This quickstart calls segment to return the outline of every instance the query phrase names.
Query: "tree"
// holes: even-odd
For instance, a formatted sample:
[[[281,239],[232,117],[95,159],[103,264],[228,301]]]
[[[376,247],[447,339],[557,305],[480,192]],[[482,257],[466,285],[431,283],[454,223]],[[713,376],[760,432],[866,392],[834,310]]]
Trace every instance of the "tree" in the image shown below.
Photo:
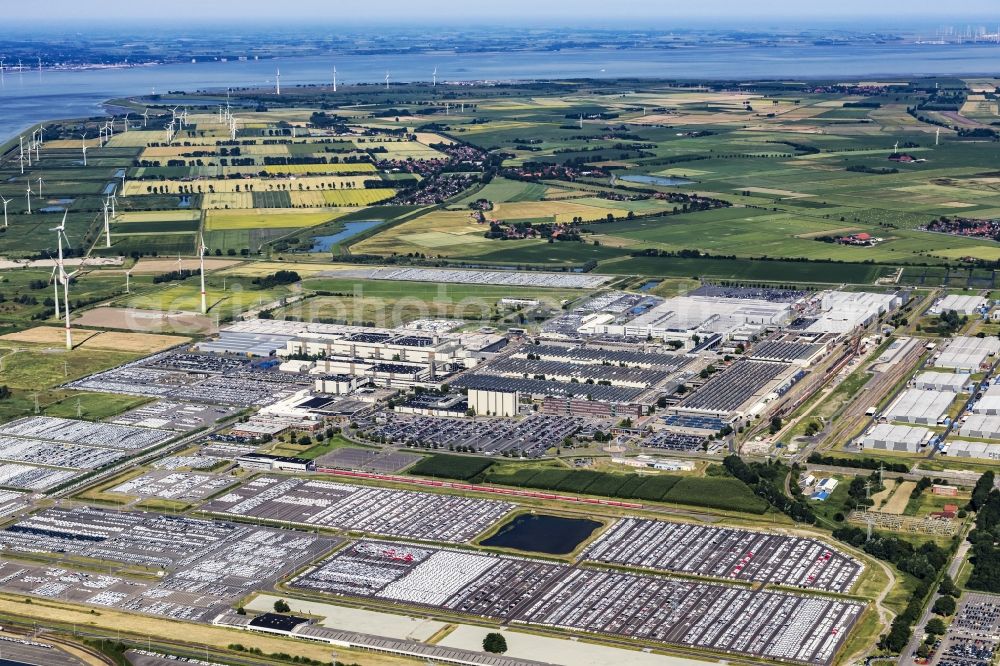
[[[284,599],[280,599],[274,602],[274,608],[275,612],[280,613],[287,613],[291,610],[289,605]]]
[[[939,618],[933,618],[927,622],[925,629],[927,633],[935,635],[942,635],[946,633],[946,627],[943,621]]]
[[[946,595],[952,597],[960,597],[961,591],[955,584],[949,575],[945,574],[938,590],[941,595]]]
[[[505,638],[500,632],[491,632],[486,635],[483,640],[483,649],[484,651],[496,654],[502,654],[506,652],[508,648]]]
[[[956,603],[953,597],[949,596],[940,596],[934,604],[932,609],[935,614],[946,616],[950,616],[954,614],[956,610]]]

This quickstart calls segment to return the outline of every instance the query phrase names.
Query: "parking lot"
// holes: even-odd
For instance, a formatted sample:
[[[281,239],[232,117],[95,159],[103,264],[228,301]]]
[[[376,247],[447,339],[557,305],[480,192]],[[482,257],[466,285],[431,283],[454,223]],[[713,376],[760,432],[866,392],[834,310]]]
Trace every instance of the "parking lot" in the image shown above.
[[[9,562],[0,563],[0,589],[195,621],[208,620],[254,589],[270,586],[275,580],[334,547],[336,540],[303,533],[216,521],[209,521],[134,512],[115,512],[83,507],[72,509],[53,508],[22,520],[0,532],[0,544],[5,550],[26,553],[66,554],[114,563],[128,568],[139,567],[163,573],[158,581],[134,579],[110,568],[107,573],[75,571],[59,566],[31,565]]]
[[[598,287],[612,278],[608,276],[577,273],[554,273],[535,271],[502,271],[425,268],[359,268],[325,272],[321,275],[340,278],[353,277],[363,279],[451,283],[458,284],[480,284],[506,286],[518,286],[589,289]]]
[[[73,389],[163,398],[171,401],[240,407],[264,406],[288,397],[298,390],[308,385],[308,381],[294,375],[253,368],[246,360],[205,354],[165,352],[66,384]]]
[[[139,427],[42,416],[29,416],[0,425],[0,435],[4,435],[50,441],[71,443],[133,451],[143,450],[162,443],[176,436],[174,432]]]
[[[955,616],[935,655],[934,666],[989,666],[994,663],[994,658],[1000,645],[1000,596],[984,593],[975,593],[967,592],[962,598]]]
[[[565,438],[576,432],[581,425],[578,418],[534,414],[524,419],[464,419],[407,415],[388,412],[366,417],[358,420],[359,430],[370,439],[411,446],[426,444],[434,445],[438,448],[472,447],[478,452],[499,455],[509,451],[531,458],[540,457],[550,448],[561,444]]]
[[[863,570],[863,564],[818,540],[739,529],[631,518],[625,518],[618,521],[585,550],[582,557],[597,562],[721,578],[770,583],[844,593],[849,593]]]
[[[256,478],[202,506],[202,511],[316,527],[321,527],[422,540],[459,543],[468,541],[501,519],[514,508],[513,504],[497,501],[313,480],[266,476]]]
[[[224,406],[187,403],[170,400],[158,400],[123,413],[110,421],[119,424],[184,431],[189,431],[210,426],[220,419],[232,414],[233,410]]]
[[[365,540],[341,550],[289,582],[292,587],[338,595],[375,598],[447,609],[509,622],[551,626],[801,662],[828,665],[863,609],[862,603],[753,590],[749,588],[581,568],[534,559]]]
[[[168,471],[152,471],[109,488],[108,492],[143,498],[155,497],[165,499],[190,500],[201,500],[223,489],[236,483],[236,479],[227,476],[199,473]]]
[[[422,456],[412,453],[387,449],[367,449],[344,447],[319,457],[316,461],[318,467],[380,473],[395,473],[420,460]]]
[[[518,619],[530,623],[579,629],[760,656],[773,659],[785,659],[814,664],[828,664],[864,608],[859,603],[679,580],[607,571],[578,569],[570,571],[531,605]]]
[[[39,491],[44,491],[66,482],[79,475],[79,471],[57,469],[12,463],[0,463],[0,487]]]

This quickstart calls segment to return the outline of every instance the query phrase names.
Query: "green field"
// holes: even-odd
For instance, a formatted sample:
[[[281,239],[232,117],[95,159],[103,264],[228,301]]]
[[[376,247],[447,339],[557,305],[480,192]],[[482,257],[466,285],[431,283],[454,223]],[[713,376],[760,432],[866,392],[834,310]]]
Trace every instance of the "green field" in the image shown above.
[[[767,510],[767,504],[755,495],[750,488],[736,479],[686,476],[622,474],[541,466],[512,466],[499,463],[489,469],[483,478],[485,483],[644,501],[663,502],[761,514]]]

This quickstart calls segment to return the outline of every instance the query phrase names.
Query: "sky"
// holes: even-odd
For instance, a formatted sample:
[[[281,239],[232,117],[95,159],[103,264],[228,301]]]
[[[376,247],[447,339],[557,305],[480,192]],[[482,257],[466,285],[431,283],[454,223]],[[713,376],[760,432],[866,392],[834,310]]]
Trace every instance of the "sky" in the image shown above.
[[[616,0],[502,0],[491,2],[472,0],[381,0],[360,4],[353,0],[297,0],[288,4],[271,0],[173,0],[163,3],[137,2],[133,0],[99,0],[95,3],[76,0],[44,0],[40,2],[5,3],[4,19],[8,21],[90,21],[96,17],[95,8],[100,7],[104,22],[132,22],[143,19],[168,20],[201,19],[276,20],[289,23],[308,21],[348,22],[357,24],[394,23],[417,21],[428,23],[480,22],[499,20],[513,24],[520,21],[576,24],[601,19],[645,25],[650,21],[664,22],[711,19],[730,23],[742,17],[779,24],[784,20],[820,19],[859,20],[890,17],[902,24],[934,18],[960,22],[965,19],[1000,17],[1000,4],[995,0],[959,0],[952,2],[933,0]]]

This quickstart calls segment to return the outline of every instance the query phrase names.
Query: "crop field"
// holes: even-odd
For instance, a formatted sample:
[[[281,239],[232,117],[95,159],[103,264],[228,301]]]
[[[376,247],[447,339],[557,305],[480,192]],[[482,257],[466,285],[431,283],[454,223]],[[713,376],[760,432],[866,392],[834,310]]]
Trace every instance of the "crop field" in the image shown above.
[[[487,470],[484,479],[488,483],[627,499],[684,504],[760,514],[766,510],[766,504],[748,487],[737,479],[683,476],[623,474],[551,467],[516,467],[499,464]]]
[[[205,219],[205,231],[211,231],[271,228],[290,229],[316,226],[335,219],[352,211],[349,210],[323,211],[304,211],[288,208],[280,209],[220,210],[207,211]]]
[[[269,174],[327,174],[350,173],[368,173],[377,171],[373,165],[366,162],[342,162],[338,163],[312,164],[267,165],[260,169]]]
[[[423,458],[409,469],[409,473],[418,475],[463,480],[467,481],[477,476],[491,466],[492,462],[484,458],[458,456],[443,454],[440,454]]]

